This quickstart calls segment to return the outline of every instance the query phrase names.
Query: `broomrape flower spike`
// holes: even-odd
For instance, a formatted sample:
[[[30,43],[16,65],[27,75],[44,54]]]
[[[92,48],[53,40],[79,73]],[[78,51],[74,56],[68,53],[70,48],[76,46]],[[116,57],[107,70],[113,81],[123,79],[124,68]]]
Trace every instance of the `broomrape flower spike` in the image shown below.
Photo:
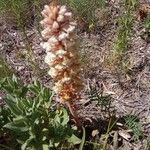
[[[40,44],[45,49],[47,54],[45,58],[45,62],[49,65],[50,69],[47,73],[54,79],[55,83],[55,84],[53,88],[54,92],[58,95],[59,99],[59,102],[64,104],[65,103],[74,104],[75,100],[79,99],[80,98],[79,93],[83,86],[82,82],[80,78],[80,69],[79,58],[77,50],[77,46],[75,30],[76,24],[74,20],[73,21],[72,13],[67,11],[67,10],[66,6],[54,5],[45,5],[41,15],[45,18],[40,22],[44,29],[41,33],[42,37],[47,41]]]

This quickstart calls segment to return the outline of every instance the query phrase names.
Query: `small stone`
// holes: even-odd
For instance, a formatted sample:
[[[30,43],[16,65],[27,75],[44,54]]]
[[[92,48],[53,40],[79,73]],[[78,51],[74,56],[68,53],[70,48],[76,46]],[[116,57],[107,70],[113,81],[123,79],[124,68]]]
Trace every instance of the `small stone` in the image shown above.
[[[19,66],[18,69],[18,71],[21,71],[25,69],[25,67],[23,66]]]
[[[99,134],[99,132],[96,128],[96,130],[93,130],[92,133],[92,137],[94,137]]]
[[[120,130],[119,133],[120,136],[125,139],[128,140],[131,138],[130,134],[124,130]]]

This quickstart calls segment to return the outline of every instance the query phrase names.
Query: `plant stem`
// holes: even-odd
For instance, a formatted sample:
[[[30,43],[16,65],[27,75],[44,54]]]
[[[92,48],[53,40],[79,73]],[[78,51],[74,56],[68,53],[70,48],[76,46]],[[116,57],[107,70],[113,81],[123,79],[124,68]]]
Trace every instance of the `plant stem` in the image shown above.
[[[81,128],[82,125],[80,120],[79,117],[76,112],[73,108],[69,101],[65,102],[65,103],[69,109],[69,110],[75,121],[78,127]]]

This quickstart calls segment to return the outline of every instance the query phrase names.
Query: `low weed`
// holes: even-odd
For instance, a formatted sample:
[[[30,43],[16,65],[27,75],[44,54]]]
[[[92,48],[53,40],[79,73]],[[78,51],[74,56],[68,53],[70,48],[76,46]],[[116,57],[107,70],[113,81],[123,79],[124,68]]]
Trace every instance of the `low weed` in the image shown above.
[[[133,13],[135,9],[138,4],[138,0],[125,0],[124,3],[124,11],[122,15],[119,19],[118,24],[117,38],[115,42],[112,55],[110,61],[111,64],[114,65],[120,66],[123,71],[124,69],[124,67],[122,67],[127,65],[121,65],[126,63],[124,61],[126,58],[123,57],[125,57],[125,54],[129,46],[131,33],[132,33],[132,27],[134,20]],[[126,62],[128,63],[127,60]]]
[[[104,130],[102,131],[103,133],[101,133],[97,132],[97,133],[93,138],[91,141],[86,141],[87,146],[88,145],[91,145],[92,146],[92,150],[109,150],[109,146],[112,145],[112,141],[110,141],[110,135],[114,128],[116,127],[117,119],[111,118],[110,119],[108,122],[106,127],[104,128],[106,128],[106,132],[104,134]]]
[[[105,112],[109,112],[111,107],[112,99],[111,95],[107,94],[109,95],[104,95],[103,90],[104,89],[98,89],[97,85],[95,85],[89,84],[89,89],[87,91],[88,98],[91,100],[89,101],[93,101],[97,102],[97,106],[100,106],[102,110],[107,111]]]
[[[145,31],[150,32],[150,14],[145,18],[144,25]]]
[[[39,24],[39,19],[41,15],[40,13],[41,11],[41,6],[43,3],[43,1],[39,0],[10,0],[4,1],[6,0],[1,0],[0,3],[0,13],[6,21],[7,22],[13,24],[19,28],[19,29],[24,30],[25,27],[32,27],[36,22],[36,26],[38,22]]]
[[[11,76],[12,75],[12,71],[9,66],[1,56],[0,59],[0,79],[1,79],[7,76]]]
[[[140,123],[136,117],[134,116],[126,116],[125,119],[125,124],[128,128],[132,130],[133,134],[133,139],[136,140],[134,141],[139,140],[142,135],[142,127]]]
[[[144,30],[141,35],[141,38],[147,42],[148,43],[150,43],[150,14],[148,14],[146,18],[144,20]]]
[[[8,23],[12,23],[16,24],[19,28],[24,28],[22,27],[27,26],[29,25],[29,21],[32,21],[31,17],[33,16],[33,12],[31,10],[32,8],[31,1],[27,0],[23,1],[25,0],[10,0],[4,1],[6,0],[1,0],[0,3],[0,13],[2,14],[3,18],[6,18],[6,21],[10,22]]]
[[[105,6],[106,2],[105,0],[91,0],[93,1],[89,0],[61,0],[59,1],[63,4],[65,4],[71,8],[75,13],[79,22],[79,24],[82,28],[86,29],[85,28],[89,31],[90,31],[95,27],[96,23],[97,20],[95,15],[95,11],[97,8],[101,8]]]
[[[64,146],[69,144],[69,147],[82,143],[80,139],[75,135],[75,130],[69,126],[68,121],[69,123],[69,116],[67,110],[63,108],[56,110],[55,106],[52,101],[53,95],[52,91],[48,88],[44,87],[38,82],[36,81],[32,84],[28,85],[24,85],[20,84],[16,77],[14,76],[11,78],[5,78],[1,81],[0,86],[0,90],[4,91],[6,95],[4,98],[6,105],[3,107],[7,107],[7,112],[6,109],[1,109],[1,121],[2,119],[1,126],[2,126],[1,131],[6,130],[5,131],[13,133],[14,137],[12,138],[16,139],[16,142],[22,150],[29,149],[43,150],[54,149],[59,149],[63,144]]]
[[[11,27],[15,26],[17,29],[21,31],[23,42],[25,44],[26,52],[24,55],[25,58],[27,63],[28,63],[35,74],[41,74],[36,70],[40,70],[39,67],[39,65],[35,58],[35,56],[33,52],[32,41],[33,40],[29,38],[28,34],[28,30],[30,30],[30,28],[34,26],[38,31],[40,31],[40,27],[39,22],[41,19],[41,14],[42,8],[45,2],[49,0],[40,1],[42,0],[1,0],[0,3],[0,14],[6,22],[6,23],[8,22],[9,26],[11,23]],[[22,53],[22,51],[19,51],[18,55],[21,59]],[[1,59],[0,61],[1,63]]]

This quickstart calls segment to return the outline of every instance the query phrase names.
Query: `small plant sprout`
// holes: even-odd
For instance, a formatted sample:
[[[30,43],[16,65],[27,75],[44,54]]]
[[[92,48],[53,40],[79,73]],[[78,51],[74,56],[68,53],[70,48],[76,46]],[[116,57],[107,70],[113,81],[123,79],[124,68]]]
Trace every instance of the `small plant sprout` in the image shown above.
[[[67,11],[67,10],[66,6],[63,6],[51,4],[50,6],[46,5],[45,6],[43,11],[42,12],[44,19],[40,22],[44,29],[41,33],[43,38],[47,41],[41,44],[42,46],[46,51],[46,53],[45,62],[49,65],[50,69],[48,73],[54,80],[55,82],[55,86],[53,87],[53,91],[57,94],[59,98],[59,102],[68,106],[73,116],[75,116],[75,115],[72,111],[73,106],[74,102],[78,99],[80,99],[80,97],[79,93],[83,86],[82,79],[81,81],[80,74],[80,68],[79,57],[77,49],[77,40],[75,32],[76,22],[73,20],[72,13]]]

